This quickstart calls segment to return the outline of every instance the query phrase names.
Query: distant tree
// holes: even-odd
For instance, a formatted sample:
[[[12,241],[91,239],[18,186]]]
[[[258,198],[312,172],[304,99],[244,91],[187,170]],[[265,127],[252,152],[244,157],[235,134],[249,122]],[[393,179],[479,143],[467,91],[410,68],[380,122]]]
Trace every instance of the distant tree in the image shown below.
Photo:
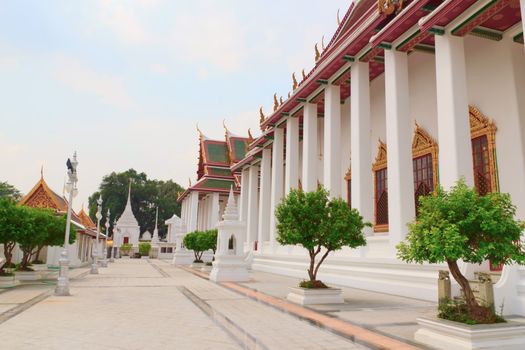
[[[89,198],[89,214],[94,221],[97,208],[96,200],[101,196],[103,201],[103,214],[109,208],[111,212],[110,223],[121,215],[127,202],[129,182],[132,181],[132,187],[131,206],[141,228],[141,232],[150,231],[154,231],[156,207],[159,206],[159,235],[164,238],[167,233],[167,231],[164,221],[170,218],[174,213],[180,216],[181,208],[181,204],[177,202],[177,193],[185,190],[182,187],[171,180],[167,181],[150,180],[145,173],[139,173],[134,168],[121,173],[112,172],[111,174],[104,176],[98,191],[92,194]],[[103,229],[105,222],[105,218],[103,218],[101,224]]]
[[[13,186],[6,182],[0,182],[0,198],[5,197],[7,197],[13,199],[13,200],[18,202],[22,197],[20,191]]]
[[[433,264],[446,262],[451,273],[460,286],[464,294],[468,315],[474,321],[480,323],[490,323],[495,322],[496,318],[491,308],[479,304],[466,277],[462,273],[458,265],[459,260],[469,263],[480,264],[488,260],[498,264],[525,263],[525,250],[520,240],[523,229],[523,224],[515,219],[515,208],[508,194],[492,193],[485,196],[479,196],[475,189],[468,187],[462,179],[448,192],[444,191],[440,186],[432,195],[421,197],[420,201],[419,214],[416,220],[409,224],[409,232],[405,240],[397,246],[399,258],[407,262],[421,263],[426,262]]]
[[[339,198],[329,199],[328,192],[320,186],[315,192],[305,192],[301,190],[292,190],[281,202],[276,209],[277,227],[278,233],[276,238],[279,243],[285,245],[302,245],[308,252],[310,260],[308,271],[309,281],[300,285],[309,288],[322,288],[326,287],[322,282],[317,280],[317,274],[321,265],[330,253],[346,247],[354,248],[366,245],[366,241],[363,231],[364,227],[371,225],[364,222],[357,209],[350,209],[347,203]]]

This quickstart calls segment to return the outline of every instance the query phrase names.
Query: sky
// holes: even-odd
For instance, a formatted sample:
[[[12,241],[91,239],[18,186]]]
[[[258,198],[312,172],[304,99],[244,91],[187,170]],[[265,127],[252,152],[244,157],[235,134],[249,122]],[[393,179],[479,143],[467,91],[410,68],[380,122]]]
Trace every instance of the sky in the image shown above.
[[[196,178],[198,151],[197,123],[207,137],[224,139],[223,119],[232,133],[246,135],[249,127],[255,137],[259,134],[259,105],[269,112],[273,105],[273,93],[286,96],[292,85],[291,74],[305,68],[307,72],[314,65],[314,44],[324,37],[327,44],[337,28],[337,10],[342,18],[350,5],[350,0],[315,1],[311,0],[89,0],[0,0],[0,181],[7,181],[26,194],[39,179],[42,165],[46,182],[60,194],[66,177],[66,160],[76,150],[78,154],[78,194],[73,203],[77,211],[97,189],[104,175],[133,168],[154,179],[175,181],[185,187]]]

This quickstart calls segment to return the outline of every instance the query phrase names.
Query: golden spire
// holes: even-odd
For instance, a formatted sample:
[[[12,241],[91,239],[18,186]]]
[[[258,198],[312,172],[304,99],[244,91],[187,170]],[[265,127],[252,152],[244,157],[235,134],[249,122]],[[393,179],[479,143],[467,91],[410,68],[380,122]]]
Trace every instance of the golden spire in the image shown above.
[[[322,37],[322,49],[324,52],[325,48],[324,39],[324,34]]]
[[[41,179],[43,179],[43,167],[44,167],[42,163],[41,168]]]
[[[192,187],[192,183],[191,178],[187,179],[189,180],[189,187]]]
[[[279,105],[277,97],[277,95],[275,92],[274,97],[274,112],[278,109]]]
[[[340,18],[340,9],[338,9],[337,12],[337,21],[338,27],[341,23]]]
[[[316,63],[319,59],[320,55],[318,48],[318,44],[316,43],[314,47],[315,51],[315,61]]]
[[[198,122],[196,124],[196,128],[199,134],[200,138],[204,137],[203,136],[202,131],[200,130]]]
[[[262,124],[265,120],[266,118],[263,111],[263,107],[261,106],[259,110],[260,118],[260,124]]]
[[[293,73],[292,73],[293,89],[295,91],[298,85],[297,80],[295,76],[295,72]]]
[[[225,122],[225,119],[223,119],[223,126],[227,134],[229,134],[229,131]]]
[[[304,68],[303,67],[302,72],[301,70],[303,80],[306,79],[306,76]]]

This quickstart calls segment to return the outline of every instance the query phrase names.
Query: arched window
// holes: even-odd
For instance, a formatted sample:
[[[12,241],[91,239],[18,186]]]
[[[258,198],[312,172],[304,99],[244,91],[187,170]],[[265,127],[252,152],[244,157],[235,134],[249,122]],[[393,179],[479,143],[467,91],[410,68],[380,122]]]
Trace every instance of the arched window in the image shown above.
[[[416,123],[412,146],[413,162],[414,194],[416,212],[416,216],[418,215],[419,199],[422,196],[427,195],[433,191],[438,182],[438,168],[437,164],[438,160],[438,146],[434,139],[422,128]]]
[[[494,123],[485,116],[475,107],[469,105],[469,112],[471,135],[473,162],[474,183],[476,189],[480,195],[484,195],[488,193],[499,191],[495,144],[495,134],[497,129]]]
[[[379,139],[378,152],[372,168],[374,175],[374,213],[375,219],[374,232],[384,232],[388,231],[388,187],[387,180],[388,176],[387,169],[387,153],[386,144]]]
[[[352,208],[351,203],[351,169],[349,168],[345,176],[345,180],[347,185],[347,202],[349,207]]]

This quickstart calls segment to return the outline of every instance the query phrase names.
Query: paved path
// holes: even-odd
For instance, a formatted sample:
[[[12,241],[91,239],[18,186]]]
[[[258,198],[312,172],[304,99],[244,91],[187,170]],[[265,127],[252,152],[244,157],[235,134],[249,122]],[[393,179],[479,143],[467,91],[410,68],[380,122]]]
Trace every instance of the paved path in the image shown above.
[[[335,349],[365,349],[348,340],[265,305],[228,290],[216,284],[202,279],[162,261],[130,260],[121,259],[106,269],[100,268],[100,275],[88,275],[72,282],[72,297],[61,297],[49,296],[0,323],[0,349],[127,349]],[[25,301],[33,300],[35,291],[17,288],[8,292],[0,293],[0,305],[25,305]],[[47,292],[50,288],[41,290],[39,295]]]

